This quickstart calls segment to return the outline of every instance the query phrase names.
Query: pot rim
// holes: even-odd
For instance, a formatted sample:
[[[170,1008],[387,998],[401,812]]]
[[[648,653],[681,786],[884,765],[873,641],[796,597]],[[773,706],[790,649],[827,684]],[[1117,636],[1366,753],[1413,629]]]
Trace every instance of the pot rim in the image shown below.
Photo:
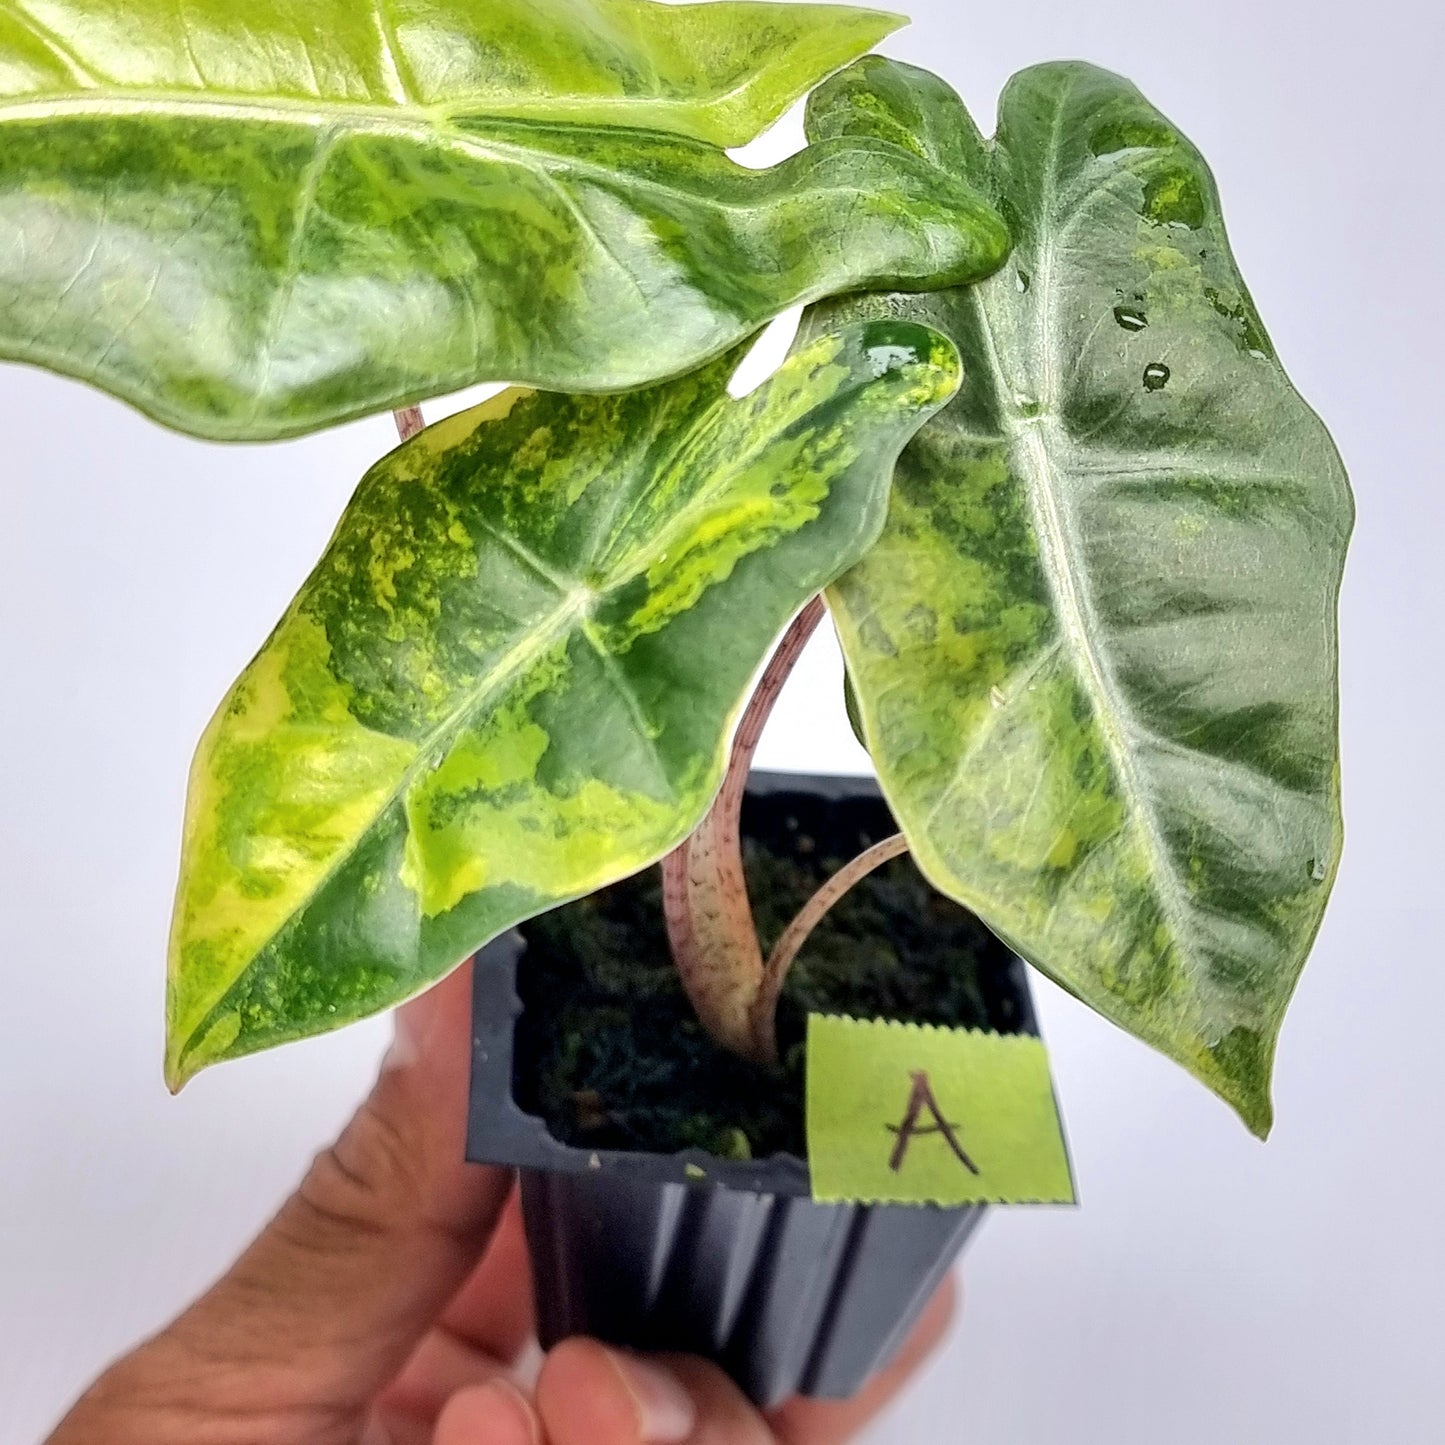
[[[512,1093],[515,1027],[524,1010],[514,979],[527,945],[519,931],[513,928],[484,946],[474,959],[472,1057],[466,1155],[469,1162],[566,1173],[608,1172],[650,1182],[719,1187],[758,1194],[812,1198],[808,1162],[786,1153],[750,1160],[725,1159],[695,1147],[671,1154],[615,1149],[592,1150],[563,1143],[550,1134],[543,1118],[524,1112]],[[754,770],[746,788],[754,797],[804,792],[827,801],[841,802],[861,797],[883,800],[877,781],[865,775],[811,775]],[[1020,1007],[1020,1033],[1040,1034],[1024,960],[1010,951],[1008,970]]]

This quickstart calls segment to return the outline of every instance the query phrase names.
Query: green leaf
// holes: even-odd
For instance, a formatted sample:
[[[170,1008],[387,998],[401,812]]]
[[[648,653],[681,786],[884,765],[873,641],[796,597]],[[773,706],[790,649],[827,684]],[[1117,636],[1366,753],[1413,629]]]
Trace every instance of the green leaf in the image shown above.
[[[303,7],[272,0],[0,0],[0,353],[100,385],[168,425],[222,441],[284,437],[490,379],[584,392],[620,390],[681,373],[726,350],[787,306],[849,288],[948,284],[987,272],[1007,254],[1003,223],[976,193],[909,154],[865,136],[825,143],[760,172],[733,163],[719,147],[750,139],[809,86],[896,27],[896,17],[837,6],[730,4],[663,6],[647,0],[321,0]]]
[[[866,59],[815,94],[809,116],[813,136],[878,135],[910,146],[992,192],[1018,242],[1009,270],[982,284],[925,297],[882,296],[825,304],[808,318],[809,329],[876,314],[912,318],[951,335],[964,357],[966,385],[902,456],[883,538],[829,593],[873,758],[921,868],[1052,977],[1109,1018],[1188,1066],[1263,1135],[1271,1122],[1269,1079],[1278,1026],[1324,909],[1339,856],[1336,600],[1353,503],[1331,438],[1286,379],[1230,254],[1212,175],[1196,149],[1125,80],[1080,63],[1041,66],[1016,76],[1003,94],[996,140],[985,145],[954,94],[928,73]]]
[[[728,147],[752,140],[827,74],[857,57],[907,22],[900,15],[839,5],[757,3],[659,4],[649,0],[309,0],[302,6],[283,0],[191,0],[183,7],[166,0],[6,0],[0,8],[0,94],[43,101],[63,97],[144,101],[151,94],[222,102],[360,105],[436,123],[472,115],[664,131]]]
[[[866,550],[882,528],[893,461],[908,438],[958,387],[958,354],[944,338],[912,324],[883,321],[850,327],[807,348],[741,401],[724,391],[737,354],[655,389],[605,398],[514,391],[428,429],[377,464],[363,481],[322,561],[205,732],[192,773],[170,964],[167,1075],[176,1086],[208,1063],[344,1024],[410,996],[509,925],[642,868],[675,846],[701,818],[721,780],[729,731],[751,677],[791,613]]]

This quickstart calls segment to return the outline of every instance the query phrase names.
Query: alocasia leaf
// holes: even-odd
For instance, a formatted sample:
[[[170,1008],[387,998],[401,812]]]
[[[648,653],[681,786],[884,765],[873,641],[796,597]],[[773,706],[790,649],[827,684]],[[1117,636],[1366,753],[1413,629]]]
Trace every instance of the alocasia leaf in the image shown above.
[[[870,134],[905,144],[991,193],[1018,243],[1009,269],[983,284],[923,297],[883,296],[825,304],[808,318],[809,329],[882,314],[935,325],[959,344],[967,379],[956,400],[919,434],[900,462],[886,530],[875,548],[829,591],[870,751],[922,869],[1079,998],[1192,1069],[1263,1135],[1270,1123],[1269,1076],[1279,1023],[1320,920],[1339,857],[1335,606],[1353,503],[1331,438],[1287,380],[1229,251],[1213,178],[1195,148],[1124,79],[1077,62],[1027,70],[1005,89],[995,141],[984,143],[954,93],[927,73],[869,58],[816,93],[809,114],[814,139]]]
[[[725,392],[736,354],[656,388],[605,398],[514,391],[428,429],[377,464],[361,484],[320,564],[210,724],[193,765],[170,963],[167,1075],[176,1086],[207,1063],[340,1025],[411,995],[510,924],[635,871],[675,846],[700,819],[721,779],[729,729],[751,678],[790,614],[866,550],[882,528],[894,458],[907,439],[958,387],[958,353],[943,337],[907,322],[852,325],[811,345],[740,401]]]
[[[867,137],[824,143],[761,172],[733,163],[719,147],[749,140],[812,84],[895,28],[897,17],[838,6],[719,3],[677,7],[640,0],[373,0],[0,0],[0,354],[94,382],[176,428],[227,441],[287,436],[489,379],[584,392],[622,389],[681,373],[721,353],[787,306],[853,287],[945,284],[988,272],[1007,254],[1004,226],[977,194],[909,153]]]

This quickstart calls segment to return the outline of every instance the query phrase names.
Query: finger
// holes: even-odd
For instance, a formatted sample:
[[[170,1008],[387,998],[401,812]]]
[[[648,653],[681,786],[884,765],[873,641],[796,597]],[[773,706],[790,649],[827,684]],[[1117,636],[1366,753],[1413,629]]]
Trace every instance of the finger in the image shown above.
[[[485,1255],[442,1315],[441,1325],[460,1339],[507,1362],[514,1361],[536,1332],[529,1253],[523,1223],[519,1191],[514,1190]]]
[[[438,1329],[430,1332],[417,1347],[398,1376],[377,1399],[377,1412],[386,1421],[400,1420],[425,1422],[429,1426],[437,1420],[448,1401],[466,1388],[491,1382],[508,1375],[506,1364],[447,1331]]]
[[[438,1419],[433,1445],[544,1445],[542,1426],[535,1409],[517,1387],[503,1379],[465,1390],[452,1398]]]
[[[898,1393],[946,1335],[955,1312],[957,1290],[951,1277],[937,1290],[897,1357],[851,1400],[839,1402],[795,1398],[768,1416],[781,1445],[841,1445],[862,1430]]]
[[[663,1361],[682,1383],[692,1398],[697,1412],[697,1422],[693,1434],[686,1437],[687,1445],[775,1445],[776,1437],[767,1423],[733,1381],[715,1365],[693,1357],[668,1355]]]
[[[572,1339],[557,1346],[543,1363],[536,1387],[537,1407],[550,1445],[675,1445],[703,1438],[694,1434],[700,1423],[700,1408],[680,1374],[663,1362],[619,1352],[590,1339]],[[754,1445],[746,1436],[737,1445]]]
[[[203,1360],[205,1386],[223,1409],[229,1392],[253,1404],[259,1389],[282,1410],[344,1418],[347,1411],[359,1412],[396,1372],[473,1268],[499,1218],[511,1185],[509,1173],[463,1164],[470,1030],[469,966],[399,1012],[396,1043],[371,1096],[333,1148],[319,1156],[300,1188],[225,1278],[178,1321],[162,1340]]]
[[[465,1385],[480,1383],[505,1373],[505,1367],[514,1363],[534,1333],[530,1274],[518,1197],[514,1190],[483,1258],[441,1316],[436,1326],[425,1336],[380,1398],[380,1409],[434,1422],[443,1404]]]

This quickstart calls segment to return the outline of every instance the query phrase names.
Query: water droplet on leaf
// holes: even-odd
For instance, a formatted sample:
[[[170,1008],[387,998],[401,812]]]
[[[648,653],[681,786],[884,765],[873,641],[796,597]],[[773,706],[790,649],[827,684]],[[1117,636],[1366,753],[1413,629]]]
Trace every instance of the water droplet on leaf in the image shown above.
[[[900,346],[875,345],[867,349],[868,363],[873,376],[878,378],[919,361],[918,353],[913,348]]]
[[[1147,315],[1136,307],[1117,305],[1113,308],[1113,315],[1118,325],[1127,330],[1136,332],[1145,328],[1148,324]]]
[[[880,319],[867,324],[862,339],[863,351],[873,376],[878,377],[925,361],[929,348],[930,334],[924,329],[912,323],[896,319]]]
[[[1005,704],[1006,699],[1002,690],[996,685],[990,689],[990,699],[992,706],[996,708],[1001,707]]]
[[[1310,868],[1310,877],[1317,882],[1325,881],[1328,871],[1327,862],[1322,858],[1311,859]]]
[[[1025,293],[1029,290],[1030,284],[1030,277],[1028,273],[1020,270],[1016,272],[1016,288],[1021,293]]]
[[[1169,380],[1171,375],[1169,367],[1161,362],[1153,362],[1146,366],[1143,373],[1143,386],[1148,391],[1157,391],[1163,388]]]

